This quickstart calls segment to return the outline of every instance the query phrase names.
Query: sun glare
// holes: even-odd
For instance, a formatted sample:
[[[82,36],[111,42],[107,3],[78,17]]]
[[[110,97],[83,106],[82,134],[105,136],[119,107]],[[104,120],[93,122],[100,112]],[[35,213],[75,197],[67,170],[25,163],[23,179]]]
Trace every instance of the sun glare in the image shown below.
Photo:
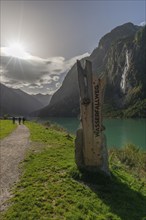
[[[7,51],[8,55],[14,57],[24,59],[29,59],[29,55],[25,50],[25,49],[23,45],[19,43],[13,43],[12,45],[11,43],[7,49]]]

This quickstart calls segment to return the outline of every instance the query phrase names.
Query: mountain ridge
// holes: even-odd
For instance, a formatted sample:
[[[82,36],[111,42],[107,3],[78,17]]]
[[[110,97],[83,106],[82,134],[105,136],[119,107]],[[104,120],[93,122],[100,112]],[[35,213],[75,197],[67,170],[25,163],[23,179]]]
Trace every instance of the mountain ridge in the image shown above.
[[[84,64],[84,60],[87,59],[92,62],[92,67],[93,71],[98,75],[103,74],[106,76],[107,84],[105,89],[104,108],[104,112],[106,116],[116,116],[133,117],[140,116],[140,113],[127,114],[120,111],[127,111],[128,108],[132,107],[135,103],[131,104],[126,101],[130,98],[131,101],[130,94],[136,85],[132,85],[134,82],[134,77],[131,76],[139,77],[137,76],[139,75],[135,73],[133,67],[137,62],[136,71],[140,71],[139,65],[134,56],[139,56],[133,54],[143,54],[143,58],[141,55],[141,62],[139,59],[139,63],[142,63],[143,69],[141,72],[141,76],[138,82],[141,82],[141,77],[145,78],[144,72],[145,66],[144,68],[145,56],[144,57],[145,46],[144,41],[142,42],[139,37],[139,46],[136,41],[136,37],[141,30],[143,30],[143,36],[145,28],[140,27],[132,24],[133,23],[126,23],[126,24],[119,26],[114,29],[109,33],[102,37],[97,48],[94,49],[90,56],[81,60],[81,63]],[[42,117],[51,116],[56,117],[75,116],[79,115],[80,110],[79,105],[79,92],[77,74],[77,68],[75,63],[66,76],[61,87],[53,96],[49,105],[44,108],[38,112],[34,113]],[[132,88],[129,87],[125,95],[122,91],[120,84],[123,76],[122,77],[126,63],[126,47],[131,50],[132,57],[131,62],[129,69],[127,73],[126,80],[131,84]],[[108,93],[110,90],[110,98],[111,102],[108,101],[109,97]],[[117,49],[117,53],[113,54],[115,49]],[[118,87],[115,85],[118,81]],[[145,116],[145,113],[142,113],[142,116]],[[146,98],[145,94],[142,99]],[[113,96],[114,98],[114,104],[113,101]],[[121,54],[120,49],[122,52]]]
[[[50,102],[52,95],[46,94],[45,94],[37,93],[39,94],[31,95],[41,103],[43,107],[47,106]]]
[[[6,86],[1,83],[0,84],[0,116],[2,116],[6,114],[11,115],[22,115],[26,116],[31,112],[36,110],[42,108],[42,104],[35,98],[19,89],[13,89]]]

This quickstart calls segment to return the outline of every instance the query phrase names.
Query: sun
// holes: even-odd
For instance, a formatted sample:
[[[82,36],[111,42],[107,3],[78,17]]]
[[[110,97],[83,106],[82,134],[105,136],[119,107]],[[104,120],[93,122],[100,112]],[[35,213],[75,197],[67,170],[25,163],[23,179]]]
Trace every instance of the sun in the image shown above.
[[[12,43],[12,45],[11,43],[7,49],[7,54],[10,56],[23,59],[29,59],[29,55],[25,50],[24,46],[22,44],[18,43]]]

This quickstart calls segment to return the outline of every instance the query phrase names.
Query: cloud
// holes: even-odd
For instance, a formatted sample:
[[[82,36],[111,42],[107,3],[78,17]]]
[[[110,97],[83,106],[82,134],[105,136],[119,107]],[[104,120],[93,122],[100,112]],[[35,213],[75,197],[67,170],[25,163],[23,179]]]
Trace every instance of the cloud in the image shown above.
[[[56,82],[56,88],[59,88],[61,85],[62,84],[58,82],[57,84]]]
[[[7,48],[2,46],[1,50],[1,54],[0,75],[1,83],[5,84],[7,86],[14,88],[19,88],[29,93],[52,93],[56,91],[61,85],[64,78],[71,67],[73,66],[77,59],[81,59],[90,55],[87,53],[72,58],[66,61],[64,57],[50,57],[46,59],[42,59],[42,58],[35,56],[30,55],[32,54],[27,54],[28,56],[23,59],[24,58],[13,57],[8,54],[7,53]]]
[[[140,26],[145,26],[146,25],[146,21],[144,21],[140,23]]]

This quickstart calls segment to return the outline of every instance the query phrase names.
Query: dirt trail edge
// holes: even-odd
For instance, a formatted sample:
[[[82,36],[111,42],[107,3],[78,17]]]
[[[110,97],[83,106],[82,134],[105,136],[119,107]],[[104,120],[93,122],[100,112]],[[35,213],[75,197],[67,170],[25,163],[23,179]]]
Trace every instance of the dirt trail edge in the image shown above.
[[[19,164],[24,158],[26,151],[30,144],[29,143],[29,134],[30,136],[29,129],[24,125],[18,125],[18,126],[14,132],[12,133],[7,137],[2,140],[0,140],[0,211],[3,211],[7,206],[5,203],[7,199],[9,199],[11,196],[10,190],[14,183],[18,181],[19,175],[20,173],[19,168]]]

